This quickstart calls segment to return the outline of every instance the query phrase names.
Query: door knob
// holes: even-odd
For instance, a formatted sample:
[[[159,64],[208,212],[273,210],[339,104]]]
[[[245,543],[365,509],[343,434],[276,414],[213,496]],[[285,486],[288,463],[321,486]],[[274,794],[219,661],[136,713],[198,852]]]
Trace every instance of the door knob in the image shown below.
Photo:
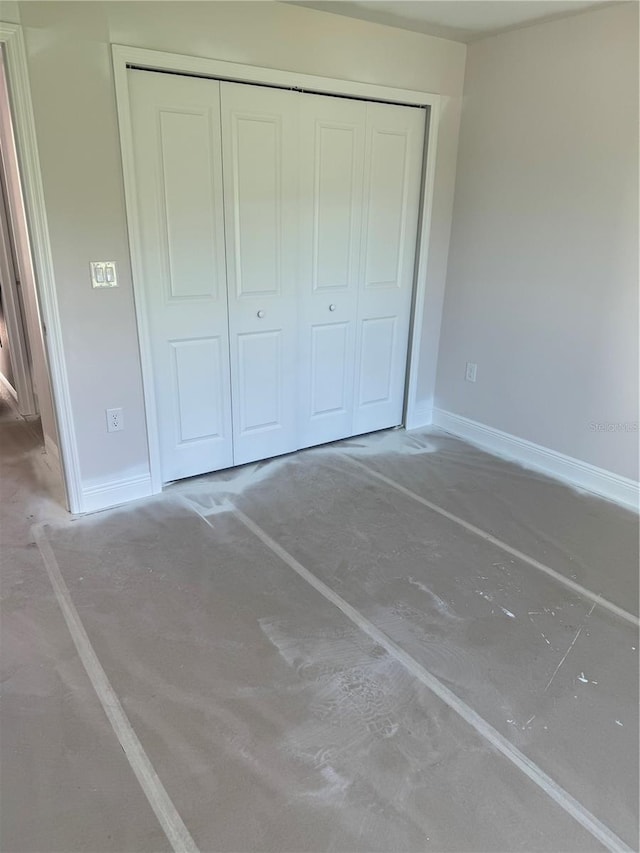
[[[257,313],[257,317],[259,318],[263,318],[265,316],[265,312],[263,310],[259,310]]]
[[[334,304],[330,304],[329,306],[329,310],[333,312],[334,311],[336,310],[336,305]]]

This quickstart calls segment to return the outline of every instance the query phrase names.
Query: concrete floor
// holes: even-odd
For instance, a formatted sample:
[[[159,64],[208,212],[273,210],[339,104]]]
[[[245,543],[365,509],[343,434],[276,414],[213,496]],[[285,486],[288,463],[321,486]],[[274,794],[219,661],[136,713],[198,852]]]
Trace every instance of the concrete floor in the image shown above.
[[[300,851],[555,850],[638,849],[638,517],[628,511],[489,456],[443,434],[388,432],[176,484],[159,497],[73,521],[45,496],[54,485],[44,466],[37,430],[6,414],[0,418],[2,477],[2,801],[1,851]]]

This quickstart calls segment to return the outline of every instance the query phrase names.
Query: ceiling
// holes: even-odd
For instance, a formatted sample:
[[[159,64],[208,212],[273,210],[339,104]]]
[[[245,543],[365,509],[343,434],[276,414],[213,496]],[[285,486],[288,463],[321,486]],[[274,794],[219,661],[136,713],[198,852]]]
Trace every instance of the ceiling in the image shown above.
[[[299,0],[293,4],[341,15],[467,43],[500,32],[556,17],[561,17],[606,4],[603,0]]]

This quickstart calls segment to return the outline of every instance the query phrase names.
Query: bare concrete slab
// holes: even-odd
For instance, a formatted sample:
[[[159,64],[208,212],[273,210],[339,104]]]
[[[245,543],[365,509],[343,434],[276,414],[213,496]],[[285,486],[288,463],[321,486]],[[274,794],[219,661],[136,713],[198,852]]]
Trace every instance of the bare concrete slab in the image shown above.
[[[339,444],[340,450],[413,491],[528,554],[637,615],[639,602],[639,559],[638,515],[629,510],[514,463],[497,458],[453,437],[434,430],[416,433],[398,430],[359,437]]]
[[[602,849],[602,844],[551,797],[535,773],[527,776],[486,737],[490,730],[561,786],[568,797],[634,850],[638,840],[638,628],[348,462],[344,453],[553,567],[631,610],[636,572],[638,517],[443,437],[392,432],[175,484],[159,497],[71,522],[40,494],[51,486],[36,458],[41,451],[37,435],[20,424],[2,433],[0,460],[3,464],[2,689],[1,849],[6,851],[161,850],[170,848],[80,662],[28,526],[47,520],[46,539],[91,644],[131,726],[197,846],[203,851],[318,851],[535,850],[576,851]],[[292,568],[296,559],[319,580],[317,589]],[[420,669],[444,688],[437,696],[416,674]],[[263,539],[248,530],[235,506],[261,527]]]
[[[434,673],[599,817],[610,824],[633,846],[638,837],[638,629],[569,591],[559,583],[513,558],[346,463],[338,454],[316,453],[312,462],[295,457],[280,465],[276,475],[235,498],[238,505],[295,557]]]
[[[201,850],[319,851],[597,849],[596,841],[416,680],[401,664],[363,633],[244,529],[231,512],[215,514],[210,527],[189,510],[167,499],[48,532],[58,561],[92,643],[142,743]]]
[[[37,428],[13,416],[0,399],[0,496],[0,652],[0,849],[6,853],[113,851],[162,851],[171,849],[117,742],[74,648],[30,531],[31,522],[44,516],[63,521],[67,516],[49,495],[57,488],[42,460],[42,440]]]
[[[1,823],[0,846],[3,851],[158,851],[171,849],[115,738],[81,664],[50,588],[32,579],[38,577],[42,582],[42,560],[36,551],[33,562],[21,560],[22,571],[32,576],[9,592],[4,582],[1,637],[3,653],[1,700],[2,720],[0,743],[1,779]]]

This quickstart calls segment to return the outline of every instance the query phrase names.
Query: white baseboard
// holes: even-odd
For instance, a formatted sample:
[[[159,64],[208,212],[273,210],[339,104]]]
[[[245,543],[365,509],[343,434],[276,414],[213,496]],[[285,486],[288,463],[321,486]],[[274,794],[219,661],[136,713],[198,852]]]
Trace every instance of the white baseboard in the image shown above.
[[[147,474],[138,476],[91,486],[82,489],[82,513],[89,513],[113,507],[138,499],[152,495],[151,476]]]
[[[638,512],[640,500],[640,484],[634,480],[618,475],[585,462],[472,420],[434,407],[433,412],[433,425],[447,432],[482,448],[498,456],[508,458],[572,485],[613,501]]]
[[[410,430],[417,429],[431,425],[432,421],[433,408],[431,399],[429,401],[417,404],[407,411],[405,422],[405,429]]]

